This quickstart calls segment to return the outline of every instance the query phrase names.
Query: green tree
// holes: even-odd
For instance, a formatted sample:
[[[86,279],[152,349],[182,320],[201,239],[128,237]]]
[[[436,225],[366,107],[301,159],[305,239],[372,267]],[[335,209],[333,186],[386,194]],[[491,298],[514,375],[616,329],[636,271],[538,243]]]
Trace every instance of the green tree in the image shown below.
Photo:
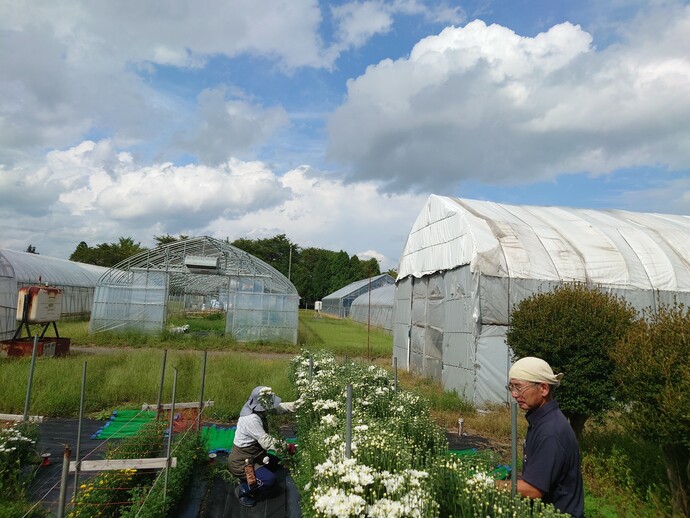
[[[397,269],[393,268],[390,268],[390,269],[382,273],[385,273],[392,277],[393,279],[397,279],[398,273]]]
[[[615,400],[615,365],[610,353],[618,341],[623,338],[635,321],[637,312],[623,299],[579,283],[558,286],[553,292],[538,293],[522,301],[512,312],[506,340],[516,357],[537,356],[548,362],[556,372],[562,372],[566,375],[556,393],[561,409],[567,417],[577,436],[581,437],[584,425],[588,418],[601,415],[612,407]]]
[[[77,246],[74,252],[70,255],[69,259],[72,261],[84,263],[89,264],[95,264],[93,257],[94,251],[85,241],[81,241]]]
[[[133,238],[129,237],[120,237],[118,242],[108,243],[100,243],[94,247],[90,247],[83,241],[78,244],[75,250],[70,256],[70,260],[90,264],[107,267],[113,266],[118,263],[140,252],[145,250],[139,242],[134,242]]]
[[[265,238],[253,240],[245,238],[241,238],[234,241],[231,244],[262,260],[280,272],[287,277],[292,273],[292,266],[299,261],[299,255],[300,251],[299,247],[290,241],[284,233],[270,238]]]
[[[275,268],[293,282],[305,305],[313,305],[314,301],[320,300],[325,296],[355,281],[380,274],[380,267],[376,258],[363,261],[356,256],[351,257],[343,249],[337,252],[311,247],[303,249],[290,241],[284,233],[270,238],[252,240],[247,238],[236,239],[231,244],[262,260]]]
[[[154,235],[154,239],[158,245],[163,245],[168,244],[179,241],[183,241],[189,239],[189,236],[180,234],[177,238],[169,234],[158,236]]]
[[[38,255],[38,252],[36,251],[36,247],[31,244],[29,244],[26,250],[27,253],[35,254]]]
[[[648,308],[623,340],[619,341],[612,353],[618,367],[617,376],[622,392],[629,404],[625,416],[632,432],[660,445],[667,470],[671,492],[673,511],[677,516],[690,516],[690,313],[682,304],[663,305],[655,312]]]

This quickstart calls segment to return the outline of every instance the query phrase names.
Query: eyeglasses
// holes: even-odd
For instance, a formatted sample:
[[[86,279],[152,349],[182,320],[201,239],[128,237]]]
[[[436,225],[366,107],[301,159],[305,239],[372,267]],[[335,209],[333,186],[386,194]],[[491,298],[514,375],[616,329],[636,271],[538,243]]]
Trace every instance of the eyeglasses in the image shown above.
[[[518,386],[511,384],[507,384],[506,389],[512,394],[516,394],[520,396],[527,390],[532,387],[539,385],[540,383],[532,382],[528,384],[522,386]]]

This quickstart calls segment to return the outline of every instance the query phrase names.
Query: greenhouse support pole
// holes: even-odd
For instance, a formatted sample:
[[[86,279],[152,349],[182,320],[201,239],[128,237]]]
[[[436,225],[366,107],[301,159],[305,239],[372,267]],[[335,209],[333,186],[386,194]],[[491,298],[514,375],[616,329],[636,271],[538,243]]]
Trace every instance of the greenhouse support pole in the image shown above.
[[[517,490],[517,404],[513,398],[510,403],[510,494],[514,497]]]
[[[156,419],[159,420],[160,416],[162,400],[162,395],[164,380],[166,364],[167,353],[167,349],[164,349],[163,354],[161,373],[159,387],[157,403],[156,409]]]
[[[370,274],[369,278],[368,293],[368,308],[367,331],[367,358],[369,362],[371,361],[370,350],[370,342],[371,320],[371,294],[372,278]]]
[[[23,421],[27,421],[28,419],[33,379],[37,353],[38,336],[35,334],[34,338],[32,354],[29,372],[29,375],[27,389],[24,408]]]
[[[71,450],[69,445],[65,445],[63,456],[63,462],[59,495],[57,515],[58,518],[64,518],[65,505],[67,489],[69,466],[70,462]]]
[[[310,354],[309,359],[309,382],[311,385],[313,374],[313,358]]]
[[[351,455],[352,427],[352,384],[348,384],[347,387],[346,412],[346,426],[345,449],[345,456],[348,460]]]
[[[292,244],[290,244],[289,251],[289,256],[288,275],[288,279],[290,282],[291,278],[291,272],[292,254]]]
[[[174,419],[177,380],[178,372],[177,368],[174,368],[174,373],[172,395],[172,401],[170,413],[169,428],[167,447],[167,461],[165,471],[163,494],[163,502],[165,503],[167,494],[168,476],[171,458],[171,447],[173,431]]]
[[[197,430],[201,430],[202,426],[201,422],[201,418],[204,407],[204,397],[205,379],[207,360],[207,352],[205,349],[203,356],[202,370],[201,377],[201,383],[199,409],[197,428]]]
[[[397,392],[398,388],[398,382],[397,363],[397,356],[393,358],[394,381],[394,391]]]
[[[86,379],[87,361],[84,361],[83,368],[81,389],[80,402],[78,426],[76,448],[75,455],[75,459],[74,490],[73,499],[76,503],[79,487],[80,454],[80,448],[82,429],[84,405]]]

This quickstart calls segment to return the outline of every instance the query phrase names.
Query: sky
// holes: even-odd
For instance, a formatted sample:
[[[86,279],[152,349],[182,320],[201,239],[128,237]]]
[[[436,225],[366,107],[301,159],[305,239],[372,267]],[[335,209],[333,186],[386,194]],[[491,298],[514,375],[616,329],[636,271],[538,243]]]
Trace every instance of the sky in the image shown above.
[[[605,208],[690,215],[690,2],[653,0],[476,0],[464,2],[413,0],[365,1],[269,0],[63,0],[59,2],[0,0],[0,247],[23,251],[32,244],[40,254],[68,258],[82,240],[91,246],[129,236],[144,246],[155,246],[154,236],[165,234],[259,239],[284,234],[298,246],[323,248],[379,260],[382,270],[396,267],[409,230],[431,194],[515,204]]]

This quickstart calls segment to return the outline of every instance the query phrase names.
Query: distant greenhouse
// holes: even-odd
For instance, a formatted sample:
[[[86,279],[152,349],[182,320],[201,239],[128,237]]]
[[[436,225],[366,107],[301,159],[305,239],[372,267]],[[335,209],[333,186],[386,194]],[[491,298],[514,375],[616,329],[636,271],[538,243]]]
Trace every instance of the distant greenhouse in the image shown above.
[[[140,253],[114,266],[101,277],[97,285],[90,327],[91,332],[132,330],[146,332],[163,332],[169,314],[177,311],[188,312],[218,311],[225,314],[225,333],[230,334],[240,341],[264,340],[296,343],[299,297],[293,284],[283,275],[268,264],[226,242],[209,237],[197,237],[160,246]]]
[[[0,249],[0,339],[5,340],[12,338],[17,327],[16,314],[19,289],[40,284],[56,287],[62,289],[62,302],[61,313],[62,317],[88,316],[91,311],[95,286],[99,278],[108,269],[102,267],[41,255],[4,249]]]
[[[322,311],[327,314],[342,317],[348,317],[350,313],[350,308],[355,299],[362,294],[380,287],[387,285],[394,285],[395,281],[389,274],[382,274],[381,275],[367,279],[356,281],[336,291],[322,299]]]
[[[393,308],[395,293],[395,284],[389,284],[366,292],[358,296],[353,302],[350,309],[350,318],[356,321],[386,330],[392,333],[393,327]]]

